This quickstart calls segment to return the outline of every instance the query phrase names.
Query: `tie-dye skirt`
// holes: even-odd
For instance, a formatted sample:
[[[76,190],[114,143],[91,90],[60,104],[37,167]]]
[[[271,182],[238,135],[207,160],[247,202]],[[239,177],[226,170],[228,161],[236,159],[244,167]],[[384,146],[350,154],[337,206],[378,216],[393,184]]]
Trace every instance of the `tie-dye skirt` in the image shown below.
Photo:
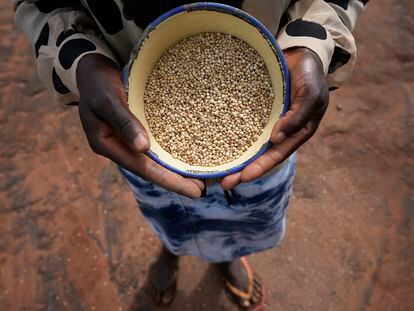
[[[190,255],[197,256],[209,262],[222,262],[271,248],[279,244],[283,238],[285,230],[285,215],[291,194],[296,164],[296,158],[294,154],[278,168],[258,179],[248,183],[241,184],[230,191],[223,191],[218,180],[207,186],[206,195],[198,199],[191,199],[166,190],[139,177],[124,169],[120,169],[126,178],[133,191],[141,211],[165,246],[173,253],[177,255]]]

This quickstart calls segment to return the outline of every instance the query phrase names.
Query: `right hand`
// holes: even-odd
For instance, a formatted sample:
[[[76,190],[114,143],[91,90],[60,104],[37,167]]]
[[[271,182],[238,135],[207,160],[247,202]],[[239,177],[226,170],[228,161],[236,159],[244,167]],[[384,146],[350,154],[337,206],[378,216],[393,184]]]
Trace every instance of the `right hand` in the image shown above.
[[[135,174],[170,191],[193,198],[200,197],[205,184],[199,180],[185,178],[162,167],[144,154],[150,147],[148,136],[145,129],[138,119],[129,111],[125,93],[121,81],[121,72],[114,62],[104,56],[96,54],[90,54],[83,57],[78,64],[77,73],[77,82],[80,94],[79,107],[80,118],[89,143],[94,152],[110,159]]]

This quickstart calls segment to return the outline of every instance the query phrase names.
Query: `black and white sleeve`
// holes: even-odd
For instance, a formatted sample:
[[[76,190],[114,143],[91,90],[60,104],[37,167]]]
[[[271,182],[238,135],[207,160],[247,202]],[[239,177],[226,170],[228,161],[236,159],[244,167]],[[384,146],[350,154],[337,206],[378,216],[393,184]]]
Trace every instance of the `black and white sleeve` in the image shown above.
[[[330,89],[335,89],[339,87],[349,78],[355,64],[356,56],[356,46],[352,31],[355,27],[358,16],[362,13],[368,0],[292,0],[287,12],[288,19],[287,24],[282,27],[278,34],[278,41],[283,50],[294,47],[306,47],[314,51],[321,59]]]
[[[115,61],[116,57],[102,37],[95,23],[84,11],[78,0],[55,0],[21,1],[13,0],[16,24],[27,34],[33,45],[36,57],[39,77],[57,102],[68,105],[78,103],[79,95],[76,79],[76,71],[79,60],[85,55],[93,53],[101,54]]]

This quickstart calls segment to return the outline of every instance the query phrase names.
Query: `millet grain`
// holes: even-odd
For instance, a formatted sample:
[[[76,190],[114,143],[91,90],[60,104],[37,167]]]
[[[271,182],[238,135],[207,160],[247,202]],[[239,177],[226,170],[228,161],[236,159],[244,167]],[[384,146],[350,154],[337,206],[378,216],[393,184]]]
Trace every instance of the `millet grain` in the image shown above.
[[[151,131],[158,143],[174,157],[188,164],[211,167],[229,162],[237,158],[256,141],[268,121],[274,96],[271,81],[264,61],[252,47],[240,39],[222,33],[202,33],[183,40],[171,47],[162,55],[148,79],[144,96],[145,114]]]

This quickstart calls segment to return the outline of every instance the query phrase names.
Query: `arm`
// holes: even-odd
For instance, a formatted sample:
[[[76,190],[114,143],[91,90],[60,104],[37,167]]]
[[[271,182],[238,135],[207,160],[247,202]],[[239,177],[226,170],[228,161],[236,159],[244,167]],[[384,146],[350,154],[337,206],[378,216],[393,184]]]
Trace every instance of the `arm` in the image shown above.
[[[336,89],[348,79],[355,64],[356,50],[354,39],[351,32],[355,25],[357,16],[361,13],[367,0],[300,0],[295,2],[288,8],[287,15],[288,19],[278,35],[278,41],[284,52],[289,67],[291,82],[291,108],[274,126],[270,139],[273,144],[264,154],[240,172],[231,175],[224,178],[221,183],[224,189],[230,189],[242,182],[248,182],[260,177],[282,162],[313,136],[317,129],[327,108],[329,97],[329,89]]]
[[[186,179],[161,167],[143,153],[149,148],[149,142],[146,131],[142,125],[128,109],[125,94],[121,81],[121,72],[111,51],[104,41],[100,39],[100,35],[95,24],[83,10],[76,0],[39,0],[37,1],[14,1],[16,9],[16,22],[27,34],[34,44],[40,78],[58,102],[68,104],[79,101],[79,114],[88,141],[93,151],[110,159],[139,176],[172,191],[191,197],[199,197],[204,186],[202,182],[194,180]]]
[[[357,19],[362,12],[368,0],[299,0],[289,7],[287,13],[289,22],[280,30],[277,38],[279,43],[283,50],[285,50],[296,47],[305,47],[313,51],[318,56],[322,63],[323,67],[323,72],[327,80],[330,89],[335,89],[341,86],[350,76],[354,67],[356,58],[356,46],[352,32],[355,27]]]
[[[79,99],[79,92],[76,77],[76,69],[81,58],[89,54],[100,54],[116,62],[115,56],[101,37],[93,20],[85,13],[77,0],[53,0],[23,1],[13,0],[16,24],[23,30],[31,41],[35,52],[39,77],[55,100],[59,103],[68,105],[77,103]]]

